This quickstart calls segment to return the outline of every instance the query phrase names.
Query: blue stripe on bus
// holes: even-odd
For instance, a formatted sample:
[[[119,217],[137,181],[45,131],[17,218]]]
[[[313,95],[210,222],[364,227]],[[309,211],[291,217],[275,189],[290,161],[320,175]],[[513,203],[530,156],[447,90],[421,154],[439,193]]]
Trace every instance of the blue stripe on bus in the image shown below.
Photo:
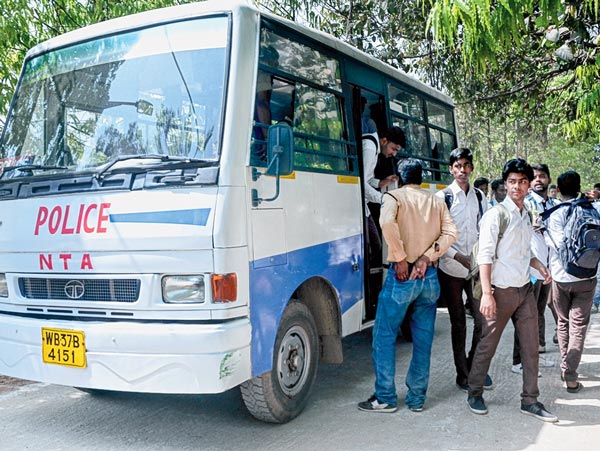
[[[273,351],[278,325],[288,301],[299,286],[305,281],[314,277],[320,277],[328,281],[336,291],[340,304],[342,314],[358,302],[363,296],[363,275],[362,234],[297,250],[278,256],[274,256],[250,262],[250,317],[252,325],[252,370],[254,377],[272,369]],[[353,270],[353,261],[359,265],[359,271]],[[284,260],[286,264],[279,264]]]
[[[151,212],[117,214],[110,214],[110,222],[133,223],[154,223],[177,224],[203,226],[207,224],[208,219],[211,209],[209,208],[203,208],[199,209],[179,210]]]

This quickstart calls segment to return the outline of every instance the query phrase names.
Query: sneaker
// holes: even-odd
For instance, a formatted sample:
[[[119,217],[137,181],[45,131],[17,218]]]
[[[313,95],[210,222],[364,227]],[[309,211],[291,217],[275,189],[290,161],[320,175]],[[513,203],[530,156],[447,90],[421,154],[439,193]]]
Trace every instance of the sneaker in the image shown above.
[[[424,409],[423,405],[419,406],[408,406],[409,410],[413,412],[422,412]]]
[[[456,385],[463,391],[468,393],[469,389],[469,387],[468,383],[461,384],[457,382],[457,384]]]
[[[547,411],[542,403],[538,402],[531,404],[530,405],[521,404],[521,408],[520,410],[522,414],[533,416],[541,421],[553,423],[558,422],[558,416],[554,415]]]
[[[543,368],[547,368],[552,367],[555,365],[555,361],[551,359],[540,356],[539,359],[539,367]]]
[[[488,375],[486,375],[484,386],[484,390],[492,390],[493,388],[493,382],[491,378],[488,373]]]
[[[539,353],[541,354],[546,353],[546,348],[545,346],[541,346],[540,344],[539,349]]]
[[[472,412],[479,415],[484,415],[488,413],[488,411],[482,396],[468,396],[467,401],[469,407]]]
[[[557,332],[555,332],[553,336],[553,339],[552,340],[555,345],[558,345],[558,341]]]
[[[393,405],[386,403],[380,403],[374,395],[366,401],[358,403],[358,409],[362,411],[370,412],[391,413],[396,412],[398,409],[397,405]]]
[[[599,311],[599,306],[597,305],[593,305],[591,309],[591,313],[593,314],[597,314]]]
[[[516,374],[523,374],[522,364],[515,364],[517,365],[512,365],[511,369],[511,373],[512,372]],[[542,377],[541,371],[540,373],[538,370],[538,377]]]

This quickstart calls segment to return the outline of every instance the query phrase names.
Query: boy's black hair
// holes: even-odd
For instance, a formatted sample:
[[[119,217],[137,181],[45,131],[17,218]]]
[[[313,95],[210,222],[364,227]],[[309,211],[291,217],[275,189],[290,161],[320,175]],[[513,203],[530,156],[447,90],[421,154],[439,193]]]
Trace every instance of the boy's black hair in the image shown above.
[[[479,177],[473,182],[474,187],[478,188],[481,186],[486,184],[489,185],[489,181],[487,178],[483,177]]]
[[[402,181],[403,185],[413,184],[420,185],[422,182],[422,165],[420,161],[412,158],[408,158],[400,161],[398,165],[398,170],[399,176]]]
[[[581,181],[580,176],[577,172],[573,171],[567,171],[558,177],[557,182],[558,189],[562,196],[566,196],[574,199],[581,190]]]
[[[543,172],[549,177],[547,178],[551,178],[550,171],[547,165],[545,164],[536,164],[538,165],[533,165],[532,168],[535,172],[535,170]]]
[[[516,158],[508,161],[505,165],[502,172],[502,180],[506,181],[510,173],[516,173],[523,174],[527,177],[530,182],[533,180],[534,176],[533,170],[531,166],[525,160],[520,158]]]
[[[596,183],[595,185],[594,183],[593,189],[596,190],[600,190],[600,183]]]
[[[392,126],[385,131],[380,138],[385,138],[389,141],[401,146],[402,148],[406,148],[406,139],[404,131],[400,127],[396,126]]]
[[[472,165],[473,161],[473,155],[470,149],[466,148],[459,147],[451,151],[449,158],[449,163],[451,167],[456,161],[464,158],[468,160]]]
[[[504,184],[504,180],[502,179],[497,179],[492,182],[491,187],[492,191],[496,191],[497,190],[499,186]]]

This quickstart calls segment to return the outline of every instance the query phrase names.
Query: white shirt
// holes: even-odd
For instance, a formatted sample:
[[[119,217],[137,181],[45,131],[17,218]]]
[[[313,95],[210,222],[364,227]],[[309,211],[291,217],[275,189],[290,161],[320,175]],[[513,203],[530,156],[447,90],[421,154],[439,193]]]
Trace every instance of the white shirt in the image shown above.
[[[564,283],[581,281],[586,279],[581,279],[567,273],[561,263],[558,255],[557,248],[563,240],[564,234],[564,228],[567,221],[566,217],[570,207],[566,206],[560,208],[551,214],[548,220],[546,237],[546,242],[550,249],[550,270],[554,281]],[[594,202],[594,207],[600,212],[600,206],[598,202]],[[573,199],[561,202],[567,204],[572,202],[577,199]],[[589,278],[593,279],[594,277]]]
[[[379,180],[374,178],[374,173],[377,162],[377,159],[379,151],[379,146],[374,143],[371,139],[362,139],[363,159],[363,170],[365,181],[364,187],[365,195],[365,210],[368,217],[370,213],[366,203],[369,202],[381,204],[382,193],[375,188],[379,188]],[[379,144],[379,139],[377,133],[373,133],[371,134]]]
[[[547,267],[550,268],[549,248],[546,242],[544,235],[545,232],[540,230],[534,230],[532,234],[531,245],[532,252],[535,257]],[[535,211],[539,215],[543,212],[555,206],[553,199],[549,198],[546,202],[542,196],[532,191],[525,197],[525,204],[532,213]],[[530,267],[531,275],[538,280],[544,280],[545,278],[534,268]]]
[[[480,222],[479,251],[477,258],[479,264],[492,264],[491,284],[497,288],[521,287],[529,283],[529,267],[532,256],[531,249],[531,242],[532,226],[527,209],[523,208],[521,212],[508,195],[502,203],[509,213],[510,219],[508,226],[501,240],[498,243],[499,225],[499,213],[498,208],[492,208],[487,211]],[[496,246],[497,242],[497,258],[495,259]]]
[[[465,193],[455,180],[449,187],[453,194],[452,204],[450,207],[450,213],[458,229],[458,239],[441,258],[439,264],[439,268],[445,273],[451,276],[459,278],[466,278],[469,272],[464,266],[454,259],[456,252],[469,256],[478,238],[479,230],[478,224],[480,219],[479,201],[476,192],[477,188],[469,187],[468,193]],[[484,194],[480,191],[481,199],[481,205],[483,214],[489,208]],[[435,195],[445,200],[445,194],[443,190],[437,192]]]

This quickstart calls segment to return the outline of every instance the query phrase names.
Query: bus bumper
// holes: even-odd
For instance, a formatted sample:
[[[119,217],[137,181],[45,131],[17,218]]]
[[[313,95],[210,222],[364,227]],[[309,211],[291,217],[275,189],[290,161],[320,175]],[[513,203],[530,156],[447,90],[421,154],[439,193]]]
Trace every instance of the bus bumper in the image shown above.
[[[251,361],[250,352],[251,328],[249,318],[244,318],[216,324],[199,324],[53,321],[51,326],[42,319],[16,317],[11,315],[0,315],[0,374],[36,381],[85,388],[134,392],[163,393],[220,393],[251,378]],[[44,363],[42,359],[42,327],[80,331],[85,334],[86,366],[81,368]]]

